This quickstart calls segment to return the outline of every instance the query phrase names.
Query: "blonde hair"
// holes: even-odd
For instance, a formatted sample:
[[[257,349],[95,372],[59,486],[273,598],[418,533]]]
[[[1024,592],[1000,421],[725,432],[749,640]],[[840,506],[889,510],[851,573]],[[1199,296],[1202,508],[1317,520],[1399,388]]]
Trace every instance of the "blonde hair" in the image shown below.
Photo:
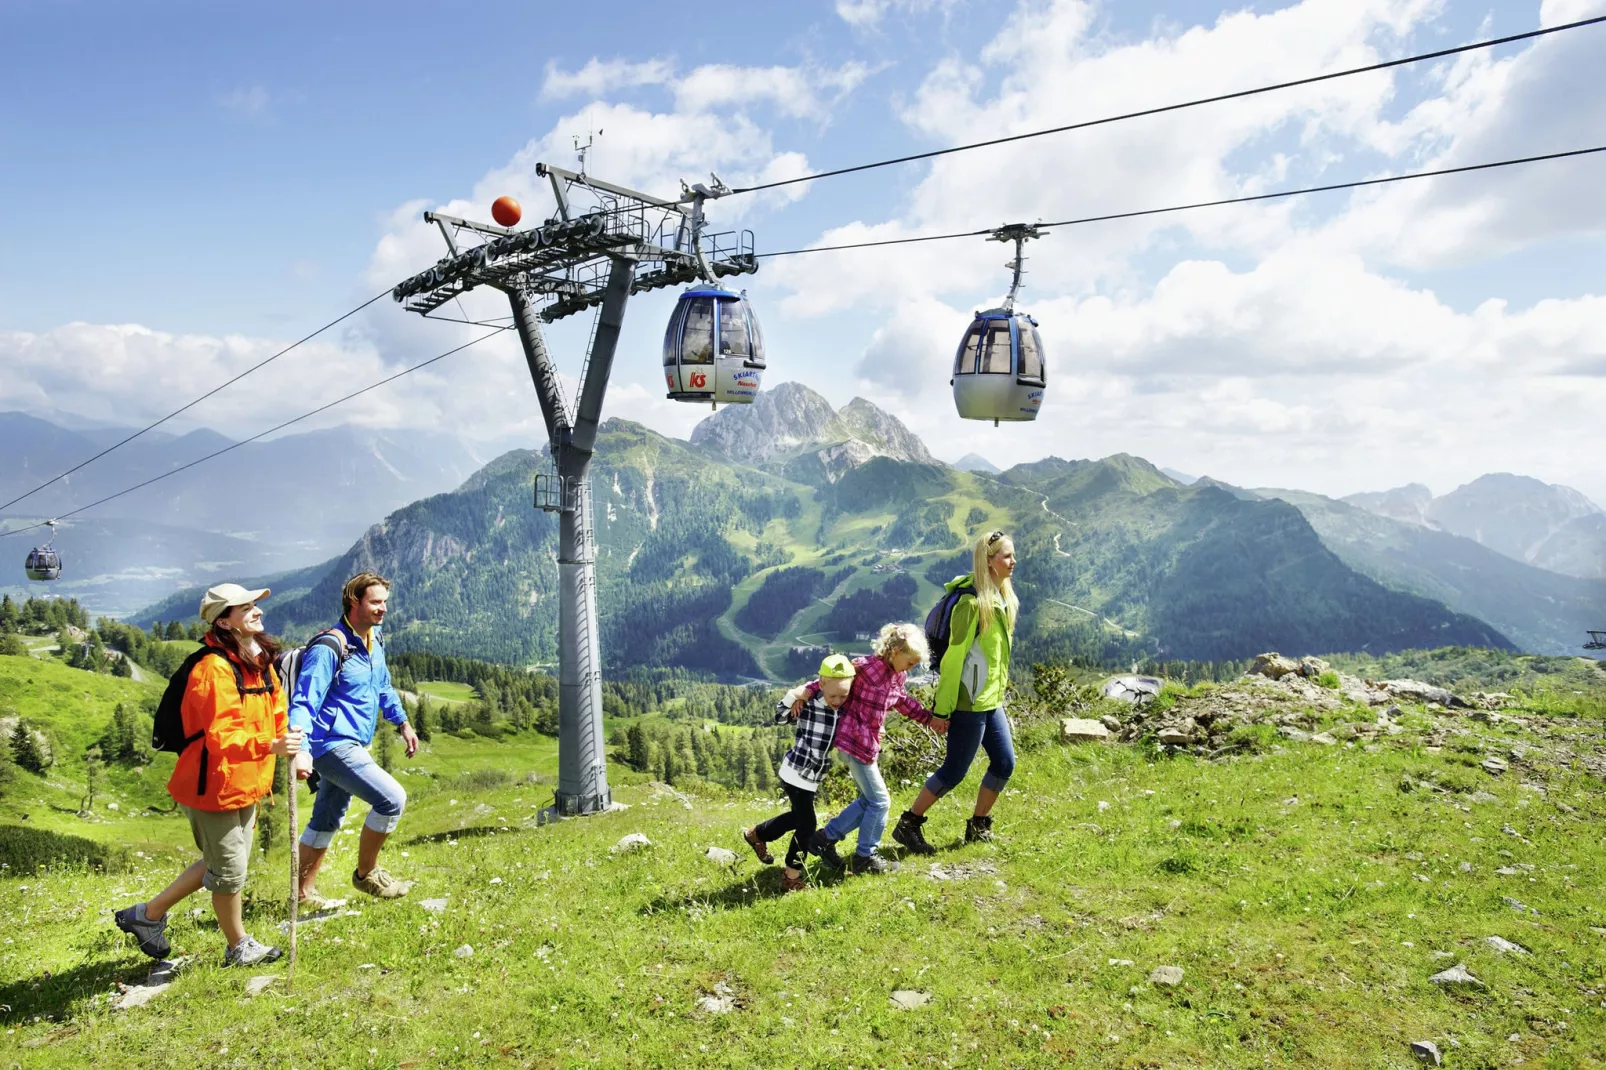
[[[1007,548],[1014,550],[1013,541],[1003,531],[994,531],[981,537],[974,546],[972,583],[975,589],[979,617],[977,631],[979,636],[989,627],[995,613],[1004,612],[1006,619],[1006,629],[1013,635],[1020,604],[1009,577],[1000,583],[994,578],[990,566],[992,558]]]
[[[929,659],[929,648],[923,630],[910,622],[884,624],[872,645],[873,653],[885,659],[898,652],[905,651],[914,654],[920,663]]]

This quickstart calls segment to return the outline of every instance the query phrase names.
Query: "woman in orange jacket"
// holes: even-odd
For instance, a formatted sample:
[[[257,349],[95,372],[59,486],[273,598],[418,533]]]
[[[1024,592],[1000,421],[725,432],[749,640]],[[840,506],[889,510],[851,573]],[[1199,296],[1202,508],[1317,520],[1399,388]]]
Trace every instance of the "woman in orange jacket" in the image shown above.
[[[280,958],[280,948],[262,945],[244,931],[240,899],[252,849],[257,801],[271,791],[276,756],[293,756],[301,749],[301,732],[287,729],[287,694],[273,663],[279,644],[265,632],[257,602],[270,595],[267,589],[252,591],[235,584],[221,584],[205,592],[199,613],[210,628],[203,641],[211,655],[196,661],[185,690],[180,713],[186,738],[196,737],[180,754],[167,790],[187,815],[201,857],[153,899],[116,912],[116,926],[135,936],[142,951],[156,959],[166,958],[171,948],[165,934],[168,911],[203,886],[210,891],[219,927],[228,943],[224,966],[251,965]]]

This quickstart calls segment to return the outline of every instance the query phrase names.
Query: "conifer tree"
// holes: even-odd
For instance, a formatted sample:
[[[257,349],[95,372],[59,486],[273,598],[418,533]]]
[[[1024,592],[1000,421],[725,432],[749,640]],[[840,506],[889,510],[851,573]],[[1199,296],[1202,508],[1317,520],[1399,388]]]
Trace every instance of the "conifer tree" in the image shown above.
[[[81,814],[86,816],[93,813],[95,798],[102,785],[104,764],[99,747],[91,747],[85,755],[85,794],[81,806]]]
[[[46,761],[30,724],[27,720],[19,718],[10,739],[12,760],[18,767],[41,776],[46,770]]]

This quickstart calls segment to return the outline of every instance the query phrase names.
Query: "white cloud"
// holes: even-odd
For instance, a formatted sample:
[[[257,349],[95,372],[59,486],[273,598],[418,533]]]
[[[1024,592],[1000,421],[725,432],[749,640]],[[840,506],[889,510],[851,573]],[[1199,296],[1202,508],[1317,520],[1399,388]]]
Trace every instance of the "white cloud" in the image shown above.
[[[836,0],[835,9],[838,16],[856,29],[871,29],[879,27],[881,22],[890,12],[901,11],[912,14],[922,14],[935,9],[947,10],[956,4],[958,0]]]
[[[559,99],[574,95],[603,96],[616,90],[668,83],[674,75],[674,62],[665,58],[656,58],[641,62],[630,62],[622,59],[602,60],[594,56],[578,71],[566,72],[549,61],[540,96],[544,99]]]
[[[218,104],[228,111],[238,116],[252,118],[260,117],[266,114],[272,102],[272,97],[262,85],[255,85],[248,88],[238,88],[219,98]]]

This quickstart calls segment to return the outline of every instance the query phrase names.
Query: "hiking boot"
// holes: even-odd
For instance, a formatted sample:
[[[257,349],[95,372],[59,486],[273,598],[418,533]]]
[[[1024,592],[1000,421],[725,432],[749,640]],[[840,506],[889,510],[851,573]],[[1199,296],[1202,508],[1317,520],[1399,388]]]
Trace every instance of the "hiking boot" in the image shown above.
[[[789,893],[807,890],[810,886],[805,877],[801,875],[794,877],[783,873],[782,886],[784,893]]]
[[[964,839],[966,843],[989,843],[993,841],[992,820],[990,816],[974,816],[967,821]]]
[[[359,876],[356,870],[353,871],[352,883],[355,888],[377,898],[386,899],[398,898],[406,895],[412,886],[412,881],[401,881],[391,877],[382,867],[376,866],[365,876]]]
[[[303,915],[317,913],[331,909],[343,902],[329,899],[314,891],[300,897],[298,907],[298,914]]]
[[[933,855],[936,849],[925,840],[923,833],[923,826],[927,819],[922,815],[917,815],[911,811],[905,811],[901,815],[892,833],[893,839],[913,853],[919,855]]]
[[[827,837],[824,830],[820,829],[812,835],[808,845],[808,852],[820,858],[824,864],[833,869],[840,870],[844,868],[844,861],[836,850],[836,841]]]
[[[247,934],[236,944],[228,949],[223,963],[224,967],[241,966],[251,966],[275,961],[283,955],[281,948],[263,945]]]
[[[766,844],[756,835],[756,828],[744,830],[743,837],[746,842],[752,849],[760,862],[765,865],[770,865],[774,863],[774,857],[769,851]]]
[[[855,875],[870,874],[883,875],[895,873],[901,869],[901,862],[885,858],[878,853],[873,853],[867,856],[855,854],[852,859],[851,872]]]
[[[141,903],[129,908],[116,911],[114,915],[115,924],[121,931],[135,936],[140,950],[152,959],[163,960],[170,954],[171,948],[165,933],[167,922],[166,916],[156,921],[150,921],[145,915],[145,904]]]

